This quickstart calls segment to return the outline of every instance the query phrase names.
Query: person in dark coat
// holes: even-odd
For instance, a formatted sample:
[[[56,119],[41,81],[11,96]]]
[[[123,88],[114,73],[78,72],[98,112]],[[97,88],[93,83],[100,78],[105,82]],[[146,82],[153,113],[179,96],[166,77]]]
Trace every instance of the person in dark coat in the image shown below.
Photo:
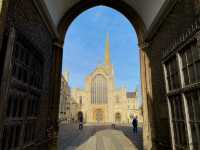
[[[138,122],[137,117],[138,116],[134,117],[132,122],[133,128],[133,133],[137,133]]]
[[[80,115],[79,120],[79,129],[83,129],[83,117],[84,116]]]

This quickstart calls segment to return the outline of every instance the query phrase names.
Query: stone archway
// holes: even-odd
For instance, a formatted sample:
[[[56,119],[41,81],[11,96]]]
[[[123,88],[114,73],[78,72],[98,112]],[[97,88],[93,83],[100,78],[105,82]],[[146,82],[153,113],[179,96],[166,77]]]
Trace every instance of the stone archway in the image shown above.
[[[117,112],[115,114],[115,122],[117,123],[121,123],[121,113]]]
[[[145,24],[144,23],[141,18],[137,13],[134,8],[129,5],[125,2],[124,1],[120,1],[116,3],[111,2],[113,1],[101,0],[98,0],[94,1],[81,1],[79,2],[68,10],[62,18],[58,25],[58,30],[60,37],[59,43],[63,44],[65,33],[66,33],[69,26],[74,19],[80,14],[84,11],[90,8],[101,5],[105,6],[110,7],[120,12],[129,20],[136,32],[137,33],[138,41],[140,49],[140,66],[142,86],[143,107],[144,123],[143,129],[145,134],[145,136],[143,136],[144,140],[143,139],[144,143],[147,147],[152,147],[152,134],[154,134],[153,123],[153,116],[151,100],[152,99],[152,95],[151,88],[152,90],[151,77],[151,68],[149,54],[146,53],[148,49],[149,45],[149,44],[145,42],[146,30]],[[60,47],[60,58],[62,55],[62,47]],[[56,68],[61,68],[61,66],[60,66]],[[59,64],[62,65],[61,63]]]
[[[161,10],[165,14],[156,13],[157,25],[153,28],[147,30],[141,17],[142,14],[138,14],[134,7],[131,3],[143,2],[146,0],[135,0],[137,1],[121,0],[117,1],[113,0],[87,0],[83,1],[77,0],[64,0],[68,4],[63,16],[59,9],[59,5],[57,5],[58,13],[61,13],[62,19],[57,18],[59,26],[51,26],[51,19],[45,12],[45,8],[38,4],[43,1],[37,1],[27,0],[25,1],[3,0],[0,4],[3,4],[1,9],[0,24],[4,27],[0,29],[0,44],[2,48],[0,50],[0,71],[1,83],[0,108],[1,112],[0,119],[0,146],[6,138],[2,137],[9,134],[3,134],[4,128],[6,133],[7,128],[10,130],[10,126],[6,126],[7,124],[18,125],[15,118],[8,118],[5,112],[9,99],[9,88],[16,88],[12,92],[17,90],[22,93],[25,91],[21,88],[11,87],[9,83],[11,83],[11,71],[13,59],[12,54],[13,47],[16,40],[15,36],[19,38],[21,33],[31,43],[27,49],[29,54],[34,53],[35,49],[40,52],[45,57],[41,59],[46,63],[42,72],[44,78],[41,93],[41,97],[37,98],[41,102],[38,118],[35,122],[36,127],[26,123],[27,117],[22,116],[23,124],[23,129],[25,125],[29,128],[37,129],[36,141],[35,145],[39,145],[34,149],[47,149],[43,145],[55,138],[50,136],[46,136],[46,132],[56,133],[58,129],[57,121],[59,89],[62,60],[62,50],[64,35],[73,19],[85,10],[98,5],[104,5],[116,9],[127,17],[134,27],[137,33],[140,48],[142,89],[144,122],[144,148],[149,149],[153,148],[162,149],[171,149],[170,142],[174,147],[176,141],[174,140],[172,123],[170,114],[168,114],[167,102],[173,101],[165,99],[173,94],[171,93],[166,96],[165,89],[165,78],[162,73],[163,66],[163,62],[170,58],[168,54],[173,52],[182,50],[178,48],[188,44],[190,38],[194,35],[197,42],[197,46],[199,49],[199,34],[195,35],[199,30],[199,11],[199,0],[167,1],[170,3],[169,7]],[[140,9],[147,14],[148,10],[154,10],[155,2],[162,2],[165,0],[151,0],[153,7],[143,3],[146,9]],[[190,141],[187,143],[192,143],[190,127],[189,116],[188,114],[186,120]],[[182,97],[184,104],[187,97],[184,97],[184,90],[177,90]],[[152,34],[147,39],[145,35],[149,33]],[[50,1],[58,4],[61,1]],[[26,93],[26,95],[31,94],[31,90]],[[24,40],[18,42],[25,44]],[[54,17],[55,9],[52,9]],[[8,123],[6,119],[13,121]],[[163,60],[162,54],[166,55]],[[177,52],[175,56],[180,56]],[[10,133],[9,137],[14,136]],[[155,147],[151,146],[154,142]],[[170,137],[170,128],[172,135]],[[29,83],[27,88],[30,89]],[[24,144],[21,139],[21,144]],[[54,33],[55,30],[58,34]],[[152,19],[147,17],[146,19]],[[28,107],[22,107],[25,109]],[[44,1],[50,2],[49,0]]]
[[[104,111],[101,109],[95,109],[93,113],[93,116],[94,122],[100,123],[104,122],[105,118],[104,117]]]
[[[80,118],[83,118],[84,120],[83,116],[84,118],[83,113],[82,111],[79,111],[77,115],[78,120],[80,120]]]
[[[138,13],[129,5],[125,2],[124,1],[120,1],[116,3],[111,2],[113,1],[101,0],[96,0],[94,1],[81,1],[72,6],[65,14],[60,21],[58,25],[58,30],[60,37],[61,42],[64,41],[64,37],[67,30],[72,21],[80,14],[86,10],[93,7],[98,6],[106,6],[114,9],[120,12],[128,19],[135,29],[135,30],[137,34],[139,43],[143,43],[144,41],[145,36],[144,33],[146,32],[146,28],[144,23]],[[128,10],[130,11],[127,11]]]

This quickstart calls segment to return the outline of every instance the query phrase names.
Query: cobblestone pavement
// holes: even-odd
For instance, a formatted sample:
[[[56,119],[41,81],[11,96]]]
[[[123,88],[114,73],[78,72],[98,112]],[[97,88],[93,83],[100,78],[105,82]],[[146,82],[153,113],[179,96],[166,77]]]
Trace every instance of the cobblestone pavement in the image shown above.
[[[134,135],[132,131],[132,127],[128,125],[116,125],[114,129],[110,125],[100,124],[102,125],[88,124],[84,125],[84,129],[82,130],[78,130],[78,125],[76,124],[61,124],[60,126],[58,143],[59,147],[59,150],[142,150],[142,130],[143,129],[139,128],[138,133]]]

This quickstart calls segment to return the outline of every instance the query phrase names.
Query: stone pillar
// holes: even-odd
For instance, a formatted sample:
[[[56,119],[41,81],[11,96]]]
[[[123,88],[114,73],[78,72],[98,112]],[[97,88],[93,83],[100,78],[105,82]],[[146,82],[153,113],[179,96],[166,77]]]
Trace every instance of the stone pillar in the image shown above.
[[[148,46],[149,46],[148,43],[141,43],[139,44],[140,50],[140,69],[141,79],[142,91],[143,109],[143,140],[144,150],[149,150],[153,149],[153,142],[152,142],[154,134],[153,135],[152,117],[153,113],[152,108],[152,98],[153,100],[152,93],[151,74],[151,69],[149,57],[147,54]]]
[[[62,65],[62,61],[63,49],[62,44],[60,44],[56,42],[56,43],[53,44],[53,50],[52,61],[51,76],[50,87],[51,85],[50,92],[50,98],[49,111],[48,126],[47,133],[48,131],[49,145],[49,150],[57,150],[58,148],[57,142],[58,136],[59,123],[58,120],[59,109],[60,91],[61,79]]]

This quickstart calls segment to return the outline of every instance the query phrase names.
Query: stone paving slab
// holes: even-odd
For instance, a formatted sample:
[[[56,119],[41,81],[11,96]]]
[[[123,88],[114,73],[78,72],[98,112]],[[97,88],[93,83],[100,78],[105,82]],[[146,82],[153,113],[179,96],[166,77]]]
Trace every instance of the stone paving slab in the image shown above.
[[[109,125],[93,125],[89,124],[85,125],[83,130],[78,130],[78,126],[77,124],[69,125],[63,125],[63,123],[60,127],[58,145],[59,143],[59,150],[142,150],[142,130],[139,130],[139,132],[137,135],[133,135],[132,131],[132,127],[128,126],[119,125],[114,129]]]

